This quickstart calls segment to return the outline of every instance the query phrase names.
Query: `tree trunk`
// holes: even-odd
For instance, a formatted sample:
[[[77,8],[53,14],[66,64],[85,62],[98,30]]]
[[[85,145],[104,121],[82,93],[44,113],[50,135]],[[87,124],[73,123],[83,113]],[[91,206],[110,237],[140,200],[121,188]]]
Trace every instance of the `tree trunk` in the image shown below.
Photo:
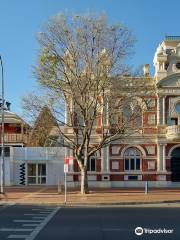
[[[87,172],[86,168],[82,168],[81,171],[81,194],[87,194],[88,192],[88,183]]]

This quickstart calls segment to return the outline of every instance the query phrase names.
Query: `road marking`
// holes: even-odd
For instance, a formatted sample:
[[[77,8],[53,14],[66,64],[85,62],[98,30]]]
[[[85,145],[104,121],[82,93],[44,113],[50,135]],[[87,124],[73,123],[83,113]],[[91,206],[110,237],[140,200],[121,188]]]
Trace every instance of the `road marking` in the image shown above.
[[[34,240],[39,233],[47,224],[54,216],[58,211],[59,211],[60,207],[58,207],[53,210],[55,211],[53,211],[47,216],[43,222],[40,222],[42,223],[38,225],[40,226],[36,226],[38,227],[25,239],[28,240]]]
[[[56,208],[47,208],[43,207],[45,208],[33,208],[30,210],[35,211],[51,211],[55,209]]]
[[[40,223],[36,224],[35,223],[33,224],[22,224],[23,227],[37,227],[39,224]]]
[[[41,217],[43,216],[35,216],[31,218],[34,219],[45,219],[46,216]]]
[[[42,214],[49,214],[53,211],[41,211],[43,212],[39,212]]]
[[[32,231],[35,229],[26,228],[28,229],[22,228],[1,228],[0,231],[18,231],[16,232],[23,231]]]
[[[6,238],[11,238],[15,239],[24,238],[26,239],[29,235],[10,235]]]
[[[48,216],[44,214],[35,213],[33,214],[24,214],[24,216]]]
[[[29,223],[38,222],[42,222],[42,220],[15,220],[17,219],[13,220],[13,222],[21,223],[25,222],[23,223]]]

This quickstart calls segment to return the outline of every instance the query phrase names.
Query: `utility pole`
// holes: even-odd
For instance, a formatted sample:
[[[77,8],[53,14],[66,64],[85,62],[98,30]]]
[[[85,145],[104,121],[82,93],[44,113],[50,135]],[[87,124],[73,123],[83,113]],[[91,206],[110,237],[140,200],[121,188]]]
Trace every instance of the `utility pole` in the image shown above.
[[[4,172],[4,77],[3,64],[1,54],[0,56],[1,73],[1,84],[2,82],[1,86],[2,90],[1,88],[1,194],[4,194],[5,177]]]

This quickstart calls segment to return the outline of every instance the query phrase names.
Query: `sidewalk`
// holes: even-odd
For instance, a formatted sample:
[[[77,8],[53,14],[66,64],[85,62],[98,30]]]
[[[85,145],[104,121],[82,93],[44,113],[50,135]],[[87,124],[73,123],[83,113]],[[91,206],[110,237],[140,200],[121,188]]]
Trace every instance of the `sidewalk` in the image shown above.
[[[67,205],[72,206],[100,205],[127,205],[144,204],[167,203],[180,203],[180,188],[172,189],[150,189],[148,194],[144,194],[144,189],[128,188],[124,189],[90,189],[89,195],[82,196],[78,189],[68,189],[67,198]],[[5,195],[0,194],[0,204],[36,204],[59,205],[64,205],[64,193],[59,194],[56,186],[51,187],[41,186],[26,186],[20,187],[15,186],[11,187],[5,187]]]

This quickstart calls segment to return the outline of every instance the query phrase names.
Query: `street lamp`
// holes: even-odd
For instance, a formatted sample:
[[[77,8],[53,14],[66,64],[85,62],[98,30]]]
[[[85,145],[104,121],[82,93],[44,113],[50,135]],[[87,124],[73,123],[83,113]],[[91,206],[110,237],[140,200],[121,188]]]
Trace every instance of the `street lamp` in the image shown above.
[[[4,194],[4,187],[5,183],[4,185],[5,180],[4,173],[4,77],[3,64],[1,54],[0,57],[1,73],[1,84],[2,82],[1,86],[2,90],[1,88],[1,184],[0,189],[2,194]]]

